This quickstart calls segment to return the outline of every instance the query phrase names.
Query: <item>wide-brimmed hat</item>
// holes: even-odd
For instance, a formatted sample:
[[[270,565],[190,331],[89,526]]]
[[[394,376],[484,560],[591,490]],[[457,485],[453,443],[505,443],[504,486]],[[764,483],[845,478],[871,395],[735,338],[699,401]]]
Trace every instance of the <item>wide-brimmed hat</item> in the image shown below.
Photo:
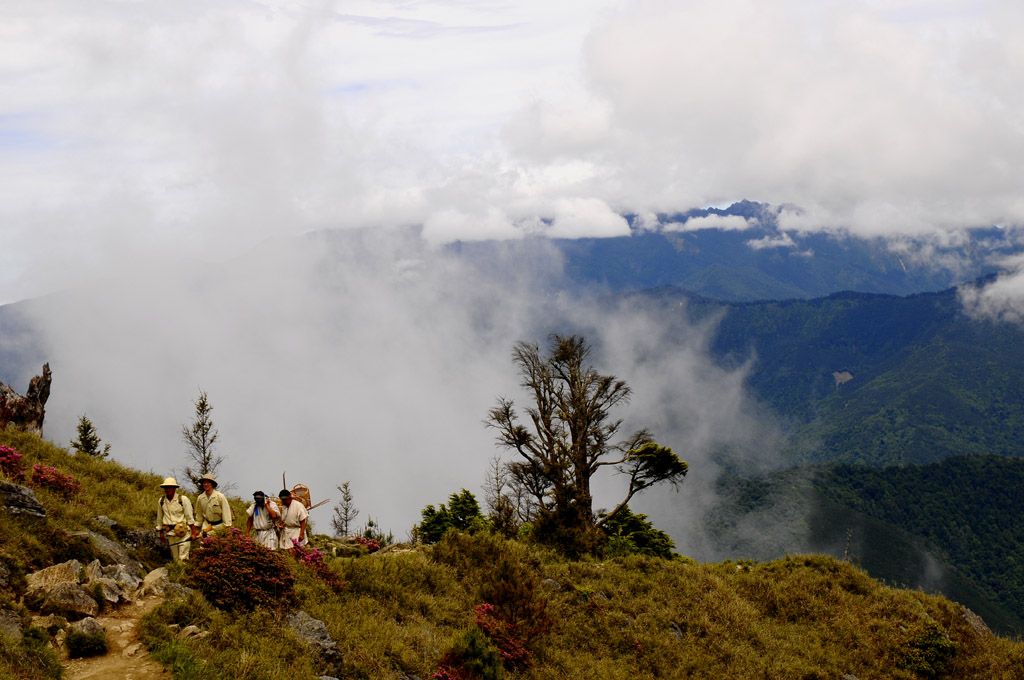
[[[209,474],[205,474],[200,478],[199,483],[201,487],[203,481],[210,481],[215,489],[218,484],[216,480],[213,475]]]
[[[176,481],[173,477],[167,477],[159,486],[165,488],[167,487],[180,488]]]

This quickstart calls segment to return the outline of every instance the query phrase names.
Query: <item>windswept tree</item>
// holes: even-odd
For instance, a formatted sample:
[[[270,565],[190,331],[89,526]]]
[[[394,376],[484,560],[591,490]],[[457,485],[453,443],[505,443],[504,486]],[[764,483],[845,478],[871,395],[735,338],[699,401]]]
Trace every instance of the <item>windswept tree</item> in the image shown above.
[[[621,440],[617,440],[623,421],[612,417],[613,409],[627,405],[632,392],[626,382],[613,376],[599,374],[588,362],[592,350],[582,337],[551,335],[549,353],[543,354],[537,344],[518,342],[513,349],[513,361],[519,370],[523,388],[529,393],[530,405],[525,408],[526,420],[522,423],[511,399],[501,398],[488,415],[487,424],[498,430],[498,444],[514,451],[518,457],[507,466],[512,483],[531,497],[537,508],[537,520],[552,527],[551,536],[565,541],[568,532],[583,532],[598,527],[614,518],[636,494],[664,481],[676,487],[683,479],[689,467],[669,449],[654,442],[648,430],[642,429]],[[600,518],[594,516],[591,478],[604,467],[610,467],[629,478],[626,496],[615,508]]]
[[[103,444],[96,431],[95,427],[89,418],[84,414],[80,417],[77,429],[78,439],[70,442],[71,446],[75,449],[76,453],[81,453],[100,458],[104,458],[108,457],[111,447],[109,443]]]
[[[210,416],[213,409],[204,390],[200,390],[199,397],[194,403],[194,418],[192,422],[182,426],[181,435],[186,447],[186,466],[184,470],[185,475],[195,486],[197,490],[202,488],[199,481],[202,476],[208,474],[215,475],[223,461],[223,457],[215,454],[214,447],[219,435]],[[221,485],[224,489],[229,487]]]

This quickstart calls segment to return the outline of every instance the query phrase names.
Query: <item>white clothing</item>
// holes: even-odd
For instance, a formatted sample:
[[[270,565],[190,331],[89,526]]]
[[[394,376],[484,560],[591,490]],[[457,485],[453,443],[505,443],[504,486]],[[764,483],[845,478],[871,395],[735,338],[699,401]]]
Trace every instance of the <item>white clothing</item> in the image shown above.
[[[262,509],[258,508],[254,502],[247,510],[247,514],[252,520],[252,537],[255,542],[268,548],[274,550],[278,548],[279,540],[276,529],[265,505]]]
[[[281,510],[281,516],[284,522],[284,528],[281,533],[280,541],[279,545],[281,549],[293,549],[292,539],[298,541],[302,530],[301,523],[305,521],[308,517],[308,512],[301,502],[293,498],[290,504],[286,506],[282,505]],[[301,545],[306,545],[309,538],[304,536],[302,541],[299,541]]]

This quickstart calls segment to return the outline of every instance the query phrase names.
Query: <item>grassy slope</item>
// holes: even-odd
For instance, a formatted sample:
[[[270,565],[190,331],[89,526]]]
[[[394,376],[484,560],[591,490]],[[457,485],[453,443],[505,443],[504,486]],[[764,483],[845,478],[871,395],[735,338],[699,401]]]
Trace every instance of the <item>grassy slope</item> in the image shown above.
[[[722,503],[707,518],[727,554],[741,553],[764,559],[783,554],[785,550],[822,550],[841,556],[849,539],[850,556],[872,575],[885,581],[939,591],[969,606],[997,630],[1018,634],[1024,631],[1024,578],[1018,566],[1024,552],[1024,510],[1014,500],[1024,482],[1024,460],[997,456],[955,456],[930,465],[893,468],[841,465],[792,469],[752,478],[723,480],[721,490]],[[748,529],[756,523],[756,535]]]
[[[938,677],[1013,679],[1024,664],[1024,644],[977,631],[962,608],[941,597],[885,587],[854,566],[824,556],[797,556],[765,563],[700,564],[644,558],[569,562],[542,548],[486,535],[449,534],[439,545],[390,554],[330,560],[349,585],[337,596],[303,568],[295,567],[302,609],[325,622],[343,654],[345,677],[393,679],[402,672],[428,678],[455,639],[474,626],[473,607],[481,603],[481,588],[494,584],[503,562],[508,562],[520,588],[531,600],[544,600],[553,628],[532,641],[534,665],[508,674],[524,678],[784,677],[789,678],[881,677],[898,678],[929,677],[917,671],[948,636],[957,652]],[[213,610],[197,595],[169,602],[147,622],[146,632],[157,657],[170,665],[176,678],[315,678],[323,670],[270,612],[236,616]],[[60,468],[84,483],[84,491],[70,503],[42,489],[38,495],[50,514],[42,529],[15,521],[0,523],[0,560],[24,570],[86,549],[61,547],[61,540],[37,541],[32,534],[53,536],[88,525],[95,514],[107,514],[129,529],[150,527],[159,479],[103,461],[83,460],[30,436],[3,432],[0,443],[16,446],[27,458]],[[0,676],[35,678],[16,652],[0,644]],[[205,639],[182,642],[170,638],[165,623],[197,623],[212,633]]]

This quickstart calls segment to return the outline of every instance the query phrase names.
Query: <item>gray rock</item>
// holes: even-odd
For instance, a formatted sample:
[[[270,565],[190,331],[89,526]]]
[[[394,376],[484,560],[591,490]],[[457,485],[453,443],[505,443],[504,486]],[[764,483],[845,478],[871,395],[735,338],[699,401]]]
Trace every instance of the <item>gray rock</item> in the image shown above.
[[[561,584],[557,581],[553,579],[549,578],[544,578],[541,582],[542,587],[547,590],[554,591],[560,591],[562,588]]]
[[[84,567],[85,582],[92,582],[104,577],[101,562],[97,559],[91,562]]]
[[[140,593],[144,596],[153,595],[161,596],[165,594],[171,583],[169,579],[168,570],[164,567],[160,567],[148,573],[143,580]]]
[[[36,589],[48,589],[57,585],[69,583],[78,584],[82,565],[76,560],[72,560],[25,575],[28,591]]]
[[[108,563],[124,565],[136,573],[140,573],[144,570],[142,564],[130,556],[124,546],[100,534],[90,531],[70,532],[71,536],[83,536],[88,538],[97,555]]]
[[[170,557],[169,548],[163,543],[160,540],[158,531],[154,529],[148,530],[130,530],[126,531],[123,539],[125,545],[129,548],[136,550],[142,549],[151,551],[157,554],[164,555]]]
[[[323,622],[310,616],[305,611],[300,611],[287,617],[287,625],[302,639],[306,641],[321,658],[325,662],[331,667],[340,669],[342,661],[342,655],[335,642],[330,636]]]
[[[79,621],[72,623],[68,627],[68,632],[78,632],[91,635],[98,634],[105,634],[105,629],[94,617],[87,617]]]
[[[128,566],[119,564],[102,567],[103,576],[112,580],[126,592],[132,591],[139,587],[142,583],[142,579],[138,577],[137,573]]]
[[[120,527],[116,521],[106,516],[101,515],[93,518],[96,523],[107,528],[116,533],[120,530]]]
[[[32,616],[32,626],[38,627],[47,631],[50,635],[54,635],[58,630],[62,630],[67,626],[67,622],[62,616],[49,615],[45,616]]]
[[[122,658],[132,658],[138,656],[146,650],[144,643],[140,642],[136,642],[126,647],[122,652]]]
[[[45,519],[46,511],[32,490],[26,487],[0,480],[0,508],[10,514],[36,519]]]
[[[61,614],[70,620],[76,620],[89,616],[95,616],[99,609],[97,602],[77,583],[61,583],[50,589],[47,593],[40,609],[43,614]]]
[[[88,590],[92,593],[94,597],[101,597],[110,605],[115,605],[129,600],[124,592],[111,578],[101,577],[88,582]]]
[[[23,636],[22,629],[22,616],[17,612],[10,609],[0,609],[0,634],[19,642],[20,642]]]

